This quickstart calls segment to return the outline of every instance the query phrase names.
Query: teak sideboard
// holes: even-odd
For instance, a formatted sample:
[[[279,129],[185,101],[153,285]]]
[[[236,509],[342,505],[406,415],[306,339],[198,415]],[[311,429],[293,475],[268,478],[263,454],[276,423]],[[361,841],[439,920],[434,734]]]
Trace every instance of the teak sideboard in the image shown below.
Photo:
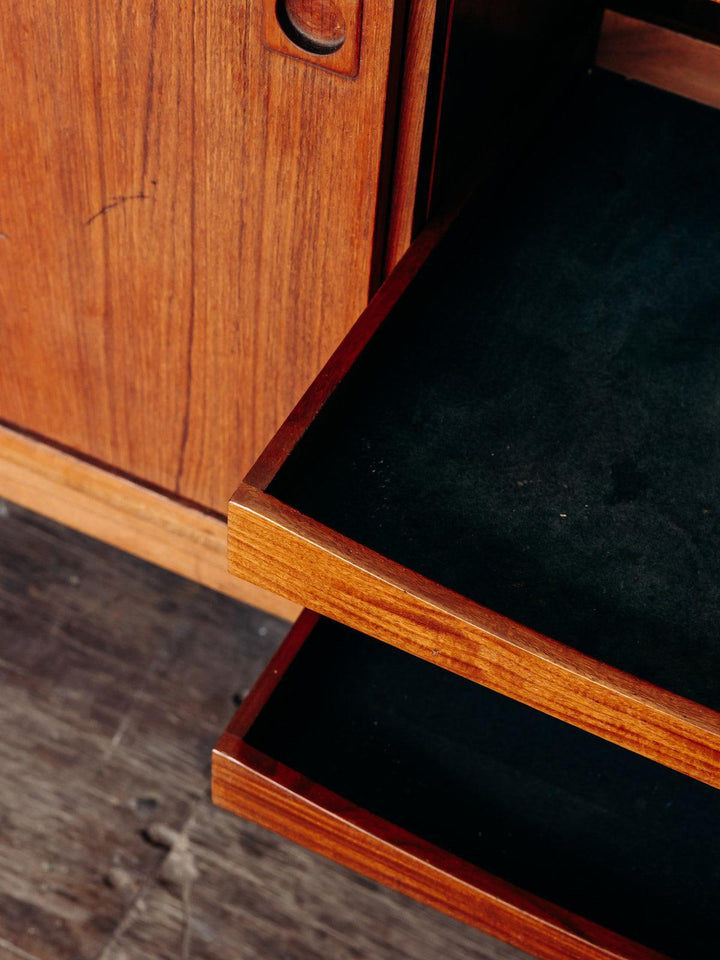
[[[258,0],[180,3],[162,0],[78,6],[66,0],[13,0],[4,8],[0,33],[0,493],[217,589],[288,615],[295,608],[226,574],[225,527],[227,502],[233,490],[431,213],[460,199],[479,169],[511,153],[508,133],[524,134],[592,40],[595,16],[587,0],[547,0],[542,17],[531,0],[512,5],[464,0],[344,0],[329,4],[344,23],[345,41],[338,51],[311,52],[296,45],[280,29],[276,10],[286,5],[311,38],[327,29],[313,2]],[[480,140],[471,146],[464,133],[482,89],[491,90]],[[467,54],[485,45],[481,68]],[[543,78],[527,97],[531,77]]]
[[[720,7],[709,0],[655,0],[607,10],[589,0],[396,0],[265,0],[211,5],[150,0],[114,6],[11,0],[0,27],[0,494],[288,619],[308,607],[218,743],[212,764],[215,801],[547,960],[711,956],[720,901],[720,653],[718,646],[718,320],[720,94]]]

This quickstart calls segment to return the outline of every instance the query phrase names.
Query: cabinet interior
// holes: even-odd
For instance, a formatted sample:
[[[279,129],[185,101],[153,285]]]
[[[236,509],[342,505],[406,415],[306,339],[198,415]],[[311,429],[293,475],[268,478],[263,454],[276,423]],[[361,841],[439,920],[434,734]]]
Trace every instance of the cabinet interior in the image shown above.
[[[720,343],[718,158],[720,154],[720,112],[597,70],[581,83],[534,154],[499,198],[476,205],[429,264],[323,408],[268,487],[268,493],[329,527],[428,578],[576,650],[713,709],[719,709],[720,531]]]
[[[245,743],[356,805],[529,892],[678,960],[712,955],[716,944],[716,919],[720,905],[720,792],[336,623],[321,619],[306,639],[245,736]]]

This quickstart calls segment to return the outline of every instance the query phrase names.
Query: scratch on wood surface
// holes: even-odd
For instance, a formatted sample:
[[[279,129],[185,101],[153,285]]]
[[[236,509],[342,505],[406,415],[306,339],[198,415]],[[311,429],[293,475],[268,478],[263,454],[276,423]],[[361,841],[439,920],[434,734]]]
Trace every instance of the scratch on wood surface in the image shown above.
[[[120,744],[123,736],[127,729],[132,718],[129,710],[122,719],[110,743],[109,748],[103,759],[105,763],[112,755]]]
[[[0,239],[2,239],[9,240],[9,236],[5,233],[4,232],[0,232]]]
[[[86,222],[87,227],[96,219],[113,209],[131,201],[138,200],[154,200],[156,198],[141,191],[140,193],[132,195],[121,195],[110,197],[108,202],[89,218]]]

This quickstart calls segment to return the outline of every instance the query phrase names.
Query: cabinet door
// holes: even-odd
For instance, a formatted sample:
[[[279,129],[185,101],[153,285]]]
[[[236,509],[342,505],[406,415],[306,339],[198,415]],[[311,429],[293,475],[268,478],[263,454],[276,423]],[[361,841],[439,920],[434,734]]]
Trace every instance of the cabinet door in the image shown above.
[[[125,0],[112,4],[64,0],[7,0],[0,27],[0,418],[211,509],[222,511],[234,485],[365,304],[371,276],[395,14],[393,3],[365,0],[356,19],[359,60],[354,76],[275,50],[266,41],[262,3],[239,0]]]

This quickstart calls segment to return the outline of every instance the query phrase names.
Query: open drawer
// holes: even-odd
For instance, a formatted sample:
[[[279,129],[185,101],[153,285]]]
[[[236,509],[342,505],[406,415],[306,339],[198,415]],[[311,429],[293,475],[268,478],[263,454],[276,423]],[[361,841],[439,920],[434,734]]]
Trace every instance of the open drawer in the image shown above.
[[[216,803],[547,960],[671,957],[683,960],[714,956],[717,950],[717,918],[720,913],[720,795],[718,791],[341,625],[304,613],[218,742],[213,759],[213,794]]]
[[[229,515],[229,568],[238,575],[426,660],[712,785],[720,782],[720,112],[597,70],[585,80],[540,149],[503,194],[465,213],[438,244],[439,229],[421,237],[384,286],[234,496]]]

